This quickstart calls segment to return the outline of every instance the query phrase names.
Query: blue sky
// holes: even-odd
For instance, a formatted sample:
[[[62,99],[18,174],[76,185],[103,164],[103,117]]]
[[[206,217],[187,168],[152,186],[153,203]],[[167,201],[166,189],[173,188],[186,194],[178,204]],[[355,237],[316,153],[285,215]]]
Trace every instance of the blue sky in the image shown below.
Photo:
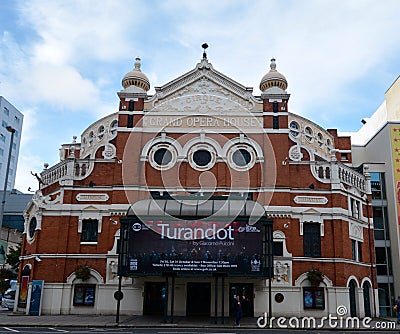
[[[58,151],[63,143],[71,142],[73,135],[80,136],[84,129],[100,117],[117,111],[118,105],[117,93],[121,88],[121,78],[133,68],[134,58],[138,55],[142,60],[142,70],[149,78],[153,89],[194,68],[202,55],[201,43],[209,43],[208,56],[214,68],[246,86],[254,87],[254,95],[260,95],[259,84],[262,77],[269,69],[269,58],[277,58],[277,69],[286,76],[290,95],[290,111],[306,117],[326,128],[337,128],[340,132],[357,131],[361,125],[360,120],[371,115],[384,100],[384,94],[400,73],[400,19],[400,0],[357,0],[345,1],[329,0],[277,1],[193,0],[189,1],[71,0],[26,0],[21,1],[0,1],[0,93],[25,115],[16,184],[17,189],[26,192],[29,186],[36,190],[38,184],[29,171],[41,172],[44,162],[54,165],[59,159]]]

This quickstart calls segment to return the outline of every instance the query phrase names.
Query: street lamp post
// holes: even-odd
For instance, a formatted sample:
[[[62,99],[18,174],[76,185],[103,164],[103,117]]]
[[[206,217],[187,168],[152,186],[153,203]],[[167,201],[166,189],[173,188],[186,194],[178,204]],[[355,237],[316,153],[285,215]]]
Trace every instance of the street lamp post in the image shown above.
[[[10,142],[9,151],[6,169],[5,179],[2,197],[2,199],[0,211],[0,241],[1,239],[1,235],[4,212],[4,211],[6,199],[6,193],[7,189],[8,177],[10,165],[12,149],[13,141],[16,130],[10,126],[7,126],[6,129],[11,133],[11,137]]]

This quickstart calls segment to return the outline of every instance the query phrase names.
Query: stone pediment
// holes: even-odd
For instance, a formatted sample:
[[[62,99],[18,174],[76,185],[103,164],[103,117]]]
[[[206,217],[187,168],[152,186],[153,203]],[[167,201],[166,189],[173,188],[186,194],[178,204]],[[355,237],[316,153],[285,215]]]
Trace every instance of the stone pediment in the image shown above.
[[[303,213],[303,214],[308,215],[320,215],[320,212],[312,208],[311,209],[305,210]]]
[[[82,211],[96,211],[99,209],[94,206],[90,205],[82,209]]]
[[[252,88],[245,87],[214,69],[204,58],[196,67],[196,68],[173,81],[161,87],[156,87],[156,93],[150,101],[150,110],[160,112],[185,112],[206,114],[213,113],[222,114],[226,113],[245,112],[253,111],[256,104],[261,104],[262,102],[256,100],[252,94]]]

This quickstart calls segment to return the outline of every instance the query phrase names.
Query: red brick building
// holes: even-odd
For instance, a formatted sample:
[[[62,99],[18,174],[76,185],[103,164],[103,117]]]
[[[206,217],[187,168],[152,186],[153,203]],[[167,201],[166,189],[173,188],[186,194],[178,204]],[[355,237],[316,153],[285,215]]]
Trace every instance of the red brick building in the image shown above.
[[[138,235],[133,247],[148,247],[146,252],[138,254],[128,251],[130,274],[122,279],[121,314],[162,314],[165,282],[163,270],[151,271],[162,263],[179,263],[182,269],[171,266],[168,270],[175,271],[173,283],[169,281],[169,294],[174,296],[173,313],[183,315],[229,315],[231,298],[238,294],[245,299],[245,315],[258,316],[269,310],[268,278],[251,274],[259,271],[259,260],[244,254],[262,239],[240,243],[257,230],[260,217],[273,223],[274,274],[271,298],[273,315],[319,315],[336,314],[338,306],[345,306],[350,314],[359,316],[376,315],[376,289],[371,218],[369,177],[367,171],[356,171],[352,166],[350,137],[339,137],[336,130],[326,130],[309,120],[289,112],[289,97],[286,78],[276,70],[275,59],[271,60],[270,70],[260,82],[261,97],[253,95],[253,90],[215,70],[205,55],[195,68],[161,87],[155,87],[155,95],[149,96],[150,82],[140,69],[140,59],[136,60],[134,69],[123,77],[118,111],[91,124],[81,135],[81,141],[62,145],[59,163],[42,170],[40,187],[27,210],[20,281],[44,280],[42,312],[50,314],[108,314],[116,312],[116,302],[113,296],[118,286],[118,250],[121,222],[127,214],[139,219],[139,225],[132,225],[129,233],[145,228],[148,232]],[[190,243],[196,253],[194,265],[219,263],[218,252],[241,252],[232,262],[226,254],[227,273],[218,268],[203,271],[186,267]],[[205,216],[227,217],[211,228],[212,234],[202,235],[206,243],[183,235],[193,231],[190,226]],[[30,305],[24,289],[19,297],[19,309]],[[150,271],[139,271],[138,266],[151,258]],[[169,245],[169,253],[155,254],[162,244]],[[169,235],[177,232],[185,247]],[[151,215],[169,217],[159,221],[150,220]],[[244,204],[232,214],[232,207],[240,202]],[[237,271],[242,260],[246,269]],[[216,250],[214,240],[218,241],[221,249]],[[217,281],[212,270],[221,274]],[[153,238],[159,238],[159,243],[152,245]]]

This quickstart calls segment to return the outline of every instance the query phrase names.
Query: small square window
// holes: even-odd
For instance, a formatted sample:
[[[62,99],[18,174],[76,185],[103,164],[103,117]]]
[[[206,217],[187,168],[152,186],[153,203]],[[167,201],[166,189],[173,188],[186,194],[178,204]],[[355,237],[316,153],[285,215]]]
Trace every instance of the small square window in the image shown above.
[[[341,161],[348,161],[348,153],[341,153]]]
[[[2,123],[2,127],[6,128],[8,126],[7,122],[3,120]]]
[[[98,221],[89,219],[88,220],[84,220],[82,221],[82,225],[81,242],[97,242],[98,240]]]

